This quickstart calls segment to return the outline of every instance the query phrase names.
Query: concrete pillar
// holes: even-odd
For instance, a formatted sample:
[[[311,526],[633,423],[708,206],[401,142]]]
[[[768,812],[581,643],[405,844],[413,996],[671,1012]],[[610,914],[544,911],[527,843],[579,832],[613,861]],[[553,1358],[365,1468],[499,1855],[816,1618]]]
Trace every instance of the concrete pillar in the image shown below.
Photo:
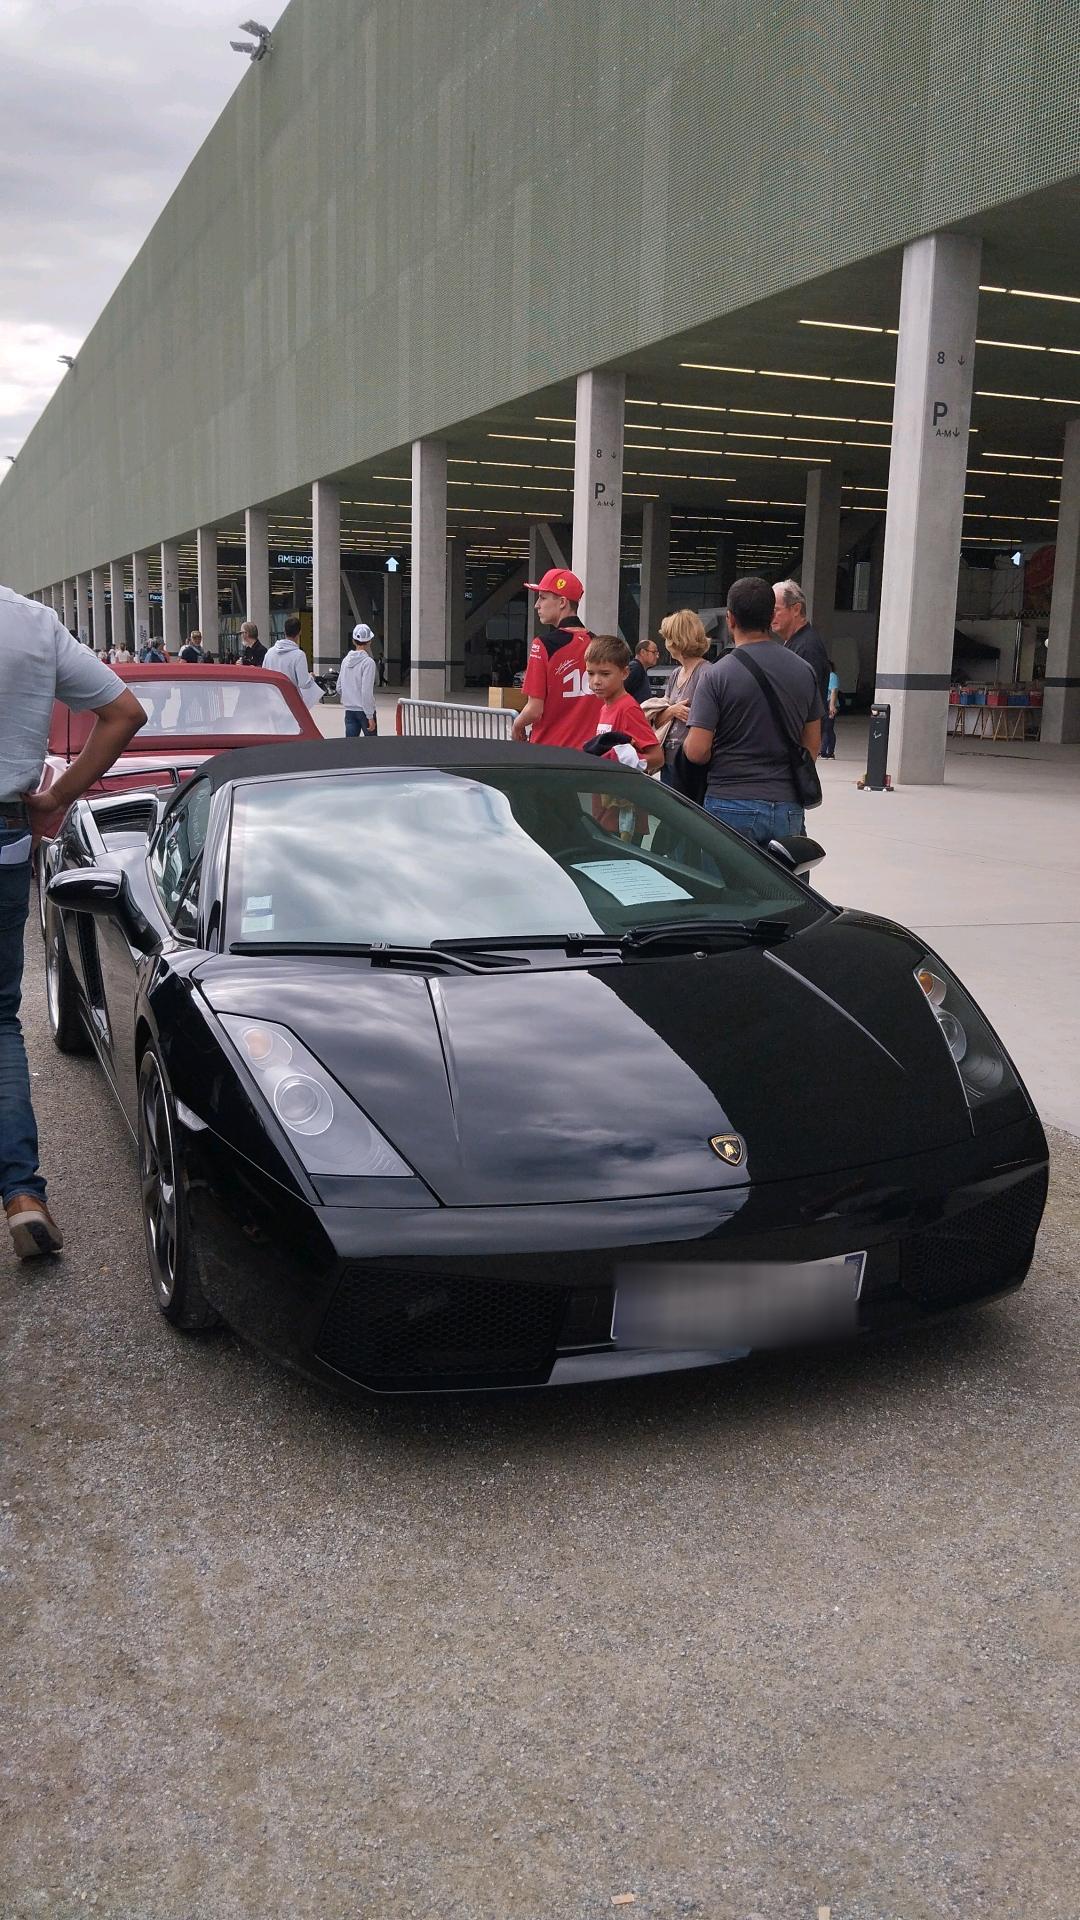
[[[660,502],[647,502],[644,507],[640,588],[639,642],[652,637],[659,645],[659,626],[667,611],[671,516],[670,507]]]
[[[108,633],[106,615],[106,598],[107,568],[98,567],[92,570],[91,579],[92,628],[93,645],[99,653],[104,650],[108,644]]]
[[[399,572],[383,575],[383,643],[387,684],[400,686],[402,681],[402,580]]]
[[[442,700],[446,697],[448,669],[447,639],[446,546],[447,516],[447,444],[437,440],[417,440],[412,447],[411,623],[411,696],[416,699]]]
[[[981,243],[976,237],[936,234],[909,244],[904,253],[888,496],[876,688],[878,700],[892,705],[890,765],[896,780],[915,783],[942,783],[968,450]]]
[[[199,628],[202,634],[202,646],[212,659],[220,656],[220,632],[217,531],[215,527],[202,527],[197,530],[196,536]]]
[[[90,645],[90,574],[85,572],[76,575],[76,626],[77,636],[82,644]]]
[[[62,584],[62,596],[63,622],[70,632],[75,633],[77,629],[75,588],[74,579],[65,578]]]
[[[342,657],[340,523],[340,497],[338,487],[326,481],[316,481],[312,488],[312,561],[313,654],[316,672],[337,666]]]
[[[260,640],[266,647],[271,644],[270,591],[268,548],[268,514],[264,508],[249,508],[245,514],[245,553],[246,619],[257,626]]]
[[[109,570],[110,619],[110,636],[112,644],[115,648],[124,648],[127,643],[127,630],[125,588],[125,566],[123,561],[112,561]]]
[[[174,658],[179,651],[181,641],[179,586],[179,542],[167,541],[161,544],[162,612],[162,629],[165,652]]]
[[[1041,739],[1056,744],[1080,741],[1080,418],[1066,427],[1048,646]]]
[[[140,658],[142,650],[147,644],[151,635],[150,617],[148,556],[144,553],[134,553],[132,559],[133,584],[134,648],[136,660]]]
[[[622,373],[588,372],[578,376],[577,387],[572,567],[586,589],[579,616],[592,631],[616,634],[619,629],[619,587],[623,483],[625,377]]]
[[[840,469],[825,467],[810,469],[807,475],[801,586],[806,599],[808,616],[828,644],[834,623],[841,499]]]
[[[452,693],[465,691],[466,585],[468,542],[463,538],[454,538],[446,544],[446,615],[448,639],[449,673],[449,688]]]

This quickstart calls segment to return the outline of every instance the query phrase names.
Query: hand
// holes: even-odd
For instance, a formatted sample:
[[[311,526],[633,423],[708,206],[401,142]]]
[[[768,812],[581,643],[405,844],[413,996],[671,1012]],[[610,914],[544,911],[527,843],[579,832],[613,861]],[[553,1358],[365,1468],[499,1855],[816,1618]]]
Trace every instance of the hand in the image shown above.
[[[668,716],[672,719],[681,723],[688,724],[690,717],[690,708],[688,703],[673,703],[668,710]]]
[[[58,781],[56,786],[21,796],[27,812],[29,826],[35,838],[40,838],[57,815],[65,813],[71,803],[64,798]]]
[[[512,726],[512,740],[519,742],[523,742],[527,739],[526,730],[526,726],[520,714],[515,719]]]

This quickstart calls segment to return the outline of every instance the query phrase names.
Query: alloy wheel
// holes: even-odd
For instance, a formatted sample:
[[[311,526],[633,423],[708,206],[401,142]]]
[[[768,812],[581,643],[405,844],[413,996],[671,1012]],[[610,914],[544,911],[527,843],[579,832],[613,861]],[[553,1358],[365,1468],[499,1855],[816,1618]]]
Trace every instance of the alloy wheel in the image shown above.
[[[140,1103],[140,1174],[148,1250],[154,1287],[162,1306],[170,1306],[176,1291],[178,1246],[177,1194],[172,1129],[165,1089],[155,1060],[144,1082]]]

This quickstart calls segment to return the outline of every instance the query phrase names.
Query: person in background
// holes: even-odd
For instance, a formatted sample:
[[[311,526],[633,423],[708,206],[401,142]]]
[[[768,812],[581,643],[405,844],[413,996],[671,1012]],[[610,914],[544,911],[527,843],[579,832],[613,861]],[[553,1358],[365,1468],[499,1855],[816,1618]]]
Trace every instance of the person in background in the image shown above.
[[[284,637],[266,652],[262,664],[264,669],[282,673],[292,680],[309,708],[319,703],[323,696],[322,690],[312,675],[306,656],[297,642],[303,628],[299,615],[289,615],[284,622]]]
[[[836,734],[835,724],[839,709],[840,686],[839,677],[830,659],[827,692],[827,703],[822,725],[822,744],[820,757],[830,759],[835,757]]]
[[[361,622],[352,631],[353,652],[342,659],[338,675],[337,688],[341,704],[345,711],[345,736],[350,739],[377,733],[376,700],[377,668],[371,649],[374,638],[373,630]]]
[[[113,649],[113,655],[112,664],[134,664],[135,658],[133,650],[127,645],[125,640],[124,645]]]
[[[652,686],[648,676],[648,670],[657,666],[660,659],[660,652],[655,640],[648,638],[639,642],[627,675],[625,689],[639,704],[651,696]]]
[[[600,703],[590,690],[585,662],[586,649],[592,637],[578,618],[577,608],[585,593],[582,580],[565,568],[549,568],[539,583],[527,583],[527,590],[537,593],[536,613],[540,629],[532,643],[523,684],[525,704],[513,723],[512,736],[515,741],[580,749],[596,734]]]
[[[163,646],[156,638],[152,638],[143,650],[140,658],[141,664],[167,664],[167,656]]]
[[[60,1252],[64,1238],[46,1204],[46,1184],[39,1170],[37,1133],[19,1013],[32,864],[32,836],[81,796],[113,763],[147,718],[142,705],[120,679],[63,627],[52,609],[0,587],[0,1193],[18,1259]],[[54,700],[77,712],[93,711],[97,722],[80,754],[45,793],[38,792]]]
[[[661,780],[671,785],[671,768],[679,749],[684,743],[690,717],[690,706],[697,677],[709,649],[709,639],[697,612],[684,608],[661,621],[660,630],[666,649],[676,663],[668,681],[662,701],[650,701],[646,708],[647,717],[659,735],[663,729],[664,764],[661,770]]]
[[[792,748],[800,742],[815,758],[820,750],[823,704],[811,666],[793,653],[770,629],[775,604],[770,584],[752,575],[735,581],[727,597],[727,622],[734,644],[733,651],[697,674],[684,750],[688,761],[709,767],[705,809],[755,843],[765,847],[773,837],[804,833],[806,816],[795,787],[791,764]],[[739,657],[748,650],[769,682],[784,721],[784,735],[778,730],[768,701],[753,671]]]
[[[596,737],[611,734],[626,737],[646,771],[655,772],[662,766],[663,750],[652,727],[642,712],[640,705],[627,690],[626,682],[631,663],[630,651],[625,641],[614,635],[599,635],[590,639],[585,657],[591,691],[602,703],[596,724]]]
[[[200,630],[196,629],[191,631],[186,642],[179,652],[178,659],[185,664],[200,664],[205,662],[208,657],[202,643],[202,635]]]
[[[805,595],[798,581],[785,579],[774,586],[775,605],[772,623],[772,633],[787,646],[790,652],[806,661],[813,669],[824,714],[830,665],[824,640],[808,619]]]
[[[267,650],[260,640],[257,624],[247,620],[242,626],[240,632],[241,645],[240,664],[249,667],[262,667],[265,663]]]

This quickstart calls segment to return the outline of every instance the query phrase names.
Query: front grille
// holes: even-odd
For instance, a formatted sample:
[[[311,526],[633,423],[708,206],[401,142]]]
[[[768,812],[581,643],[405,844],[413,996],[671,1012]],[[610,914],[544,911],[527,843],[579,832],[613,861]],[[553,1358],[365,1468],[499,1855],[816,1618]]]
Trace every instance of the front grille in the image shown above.
[[[498,1380],[512,1385],[545,1379],[550,1371],[567,1305],[568,1289],[371,1263],[346,1268],[321,1330],[315,1353],[320,1360],[358,1382],[380,1387],[467,1384]]]
[[[988,1294],[1021,1278],[1030,1261],[1046,1198],[1048,1175],[1044,1169],[996,1193],[992,1198],[901,1240],[900,1279],[904,1292],[927,1308],[952,1306]]]

